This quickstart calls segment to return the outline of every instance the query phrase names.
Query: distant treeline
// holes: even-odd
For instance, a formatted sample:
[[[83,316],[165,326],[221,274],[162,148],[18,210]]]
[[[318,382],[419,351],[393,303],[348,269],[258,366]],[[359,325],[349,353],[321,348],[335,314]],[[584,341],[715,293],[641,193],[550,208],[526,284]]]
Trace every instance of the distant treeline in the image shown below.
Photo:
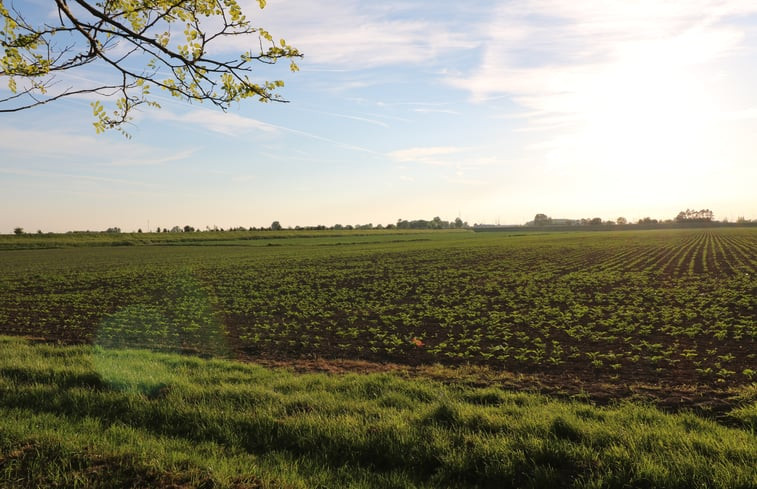
[[[528,229],[551,230],[581,229],[588,230],[602,230],[627,228],[640,229],[645,229],[710,226],[714,227],[737,226],[757,226],[757,220],[750,220],[740,216],[735,222],[729,222],[727,218],[720,221],[714,220],[714,212],[708,209],[697,210],[687,209],[680,212],[675,218],[662,220],[646,217],[633,222],[628,221],[625,217],[619,217],[615,220],[604,220],[600,217],[576,219],[552,218],[543,213],[536,214],[534,220],[527,222],[524,226],[516,225],[508,225],[504,226],[485,224],[474,224],[474,231],[511,231]]]
[[[740,216],[733,224],[726,219],[715,221],[713,211],[706,209],[699,210],[687,209],[678,213],[675,218],[660,220],[649,217],[640,218],[634,223],[621,216],[613,220],[604,220],[599,217],[574,219],[554,218],[542,213],[536,214],[533,220],[521,225],[505,225],[476,223],[472,226],[458,217],[451,221],[444,220],[437,216],[429,220],[423,219],[410,220],[398,219],[396,223],[382,224],[344,224],[284,227],[279,221],[273,221],[269,227],[251,227],[239,226],[226,228],[214,226],[206,226],[204,230],[190,225],[166,227],[157,227],[154,231],[148,228],[147,232],[170,233],[221,232],[262,231],[319,231],[328,230],[332,231],[367,230],[389,230],[396,229],[409,230],[467,229],[482,230],[499,230],[533,228],[546,229],[561,229],[578,227],[598,230],[626,226],[634,226],[634,228],[645,228],[711,225],[721,226],[732,225],[757,225],[757,219],[750,220]],[[118,234],[123,232],[120,227],[110,227],[103,231],[68,231],[68,233],[95,233]],[[12,231],[17,235],[29,235],[22,227],[17,227]],[[140,227],[135,233],[144,233]],[[44,234],[40,229],[35,234]]]
[[[279,221],[273,221],[269,227],[249,227],[241,226],[224,228],[216,226],[206,226],[204,230],[190,225],[166,227],[157,226],[154,231],[148,228],[147,232],[164,233],[224,232],[259,231],[280,231],[284,230],[305,231],[318,231],[329,230],[333,231],[356,230],[413,229],[417,230],[428,229],[467,229],[471,227],[459,217],[452,221],[444,220],[437,216],[429,220],[412,220],[398,219],[397,224],[391,223],[386,225],[369,223],[365,224],[336,224],[329,226],[325,225],[284,227]],[[68,231],[67,234],[90,234],[94,233],[117,234],[124,232],[120,227],[110,227],[103,231]],[[17,235],[32,234],[27,232],[21,227],[16,227],[13,232]],[[35,234],[44,234],[42,230],[37,230]],[[143,233],[142,227],[135,233]]]
[[[675,218],[660,220],[648,217],[641,218],[635,223],[631,222],[622,216],[614,220],[604,220],[599,217],[575,219],[553,218],[542,213],[536,214],[533,220],[526,223],[526,226],[536,226],[540,227],[549,226],[576,226],[639,225],[678,224],[696,224],[711,223],[730,224],[727,218],[720,221],[714,220],[714,212],[708,209],[697,210],[687,209],[678,213]],[[736,224],[748,224],[753,222],[741,216],[736,219]]]

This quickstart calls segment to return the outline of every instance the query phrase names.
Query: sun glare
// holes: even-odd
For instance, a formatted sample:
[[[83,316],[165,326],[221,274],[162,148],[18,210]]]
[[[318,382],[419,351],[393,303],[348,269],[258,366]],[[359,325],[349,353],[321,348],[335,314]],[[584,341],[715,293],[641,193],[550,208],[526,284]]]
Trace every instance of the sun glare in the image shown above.
[[[631,169],[641,169],[668,172],[675,172],[683,167],[690,168],[707,164],[705,147],[708,143],[708,126],[713,119],[716,110],[714,93],[708,93],[706,79],[685,66],[677,66],[660,57],[651,56],[643,59],[632,59],[618,63],[597,79],[591,88],[584,111],[584,123],[579,133],[583,156],[600,166],[610,165]]]

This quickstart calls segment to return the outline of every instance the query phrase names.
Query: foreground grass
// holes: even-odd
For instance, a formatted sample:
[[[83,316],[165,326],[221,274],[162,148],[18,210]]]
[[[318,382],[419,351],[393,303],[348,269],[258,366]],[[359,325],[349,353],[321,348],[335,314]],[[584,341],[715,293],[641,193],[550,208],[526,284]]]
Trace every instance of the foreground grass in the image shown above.
[[[427,380],[409,380],[390,375],[348,375],[298,374],[239,363],[141,351],[28,344],[24,340],[0,337],[0,487],[410,487],[757,488],[757,437],[754,430],[754,405],[747,404],[732,414],[741,428],[726,427],[688,413],[669,415],[650,407],[627,403],[605,408],[494,389],[447,386]]]

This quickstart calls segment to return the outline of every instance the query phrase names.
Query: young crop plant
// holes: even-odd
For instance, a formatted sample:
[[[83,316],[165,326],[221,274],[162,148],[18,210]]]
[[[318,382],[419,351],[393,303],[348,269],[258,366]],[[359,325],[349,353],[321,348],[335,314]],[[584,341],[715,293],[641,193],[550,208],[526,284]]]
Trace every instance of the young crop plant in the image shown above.
[[[29,249],[23,254],[0,251],[5,273],[0,276],[0,317],[7,333],[71,342],[128,342],[132,346],[213,354],[210,346],[229,355],[281,359],[344,358],[414,364],[482,365],[507,372],[585,374],[588,368],[593,378],[630,382],[651,377],[669,382],[706,383],[720,368],[737,373],[724,376],[726,387],[748,381],[743,372],[754,367],[754,359],[748,357],[757,334],[753,267],[757,234],[752,229],[654,231],[502,237],[481,233],[440,235],[429,241],[397,241],[397,235],[379,239],[368,235],[362,243],[354,237],[277,237],[280,247],[269,247],[253,234],[241,235],[235,246],[202,246],[215,233],[198,233],[181,246],[82,246],[63,249]],[[695,261],[697,270],[690,276],[687,267]],[[731,353],[734,359],[716,358]]]

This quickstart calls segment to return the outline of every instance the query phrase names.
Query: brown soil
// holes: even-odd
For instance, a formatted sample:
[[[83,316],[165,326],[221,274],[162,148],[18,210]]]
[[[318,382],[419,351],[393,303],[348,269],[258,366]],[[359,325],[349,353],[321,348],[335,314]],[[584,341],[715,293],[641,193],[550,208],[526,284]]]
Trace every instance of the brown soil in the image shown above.
[[[726,424],[731,424],[728,413],[744,401],[739,396],[739,386],[722,384],[715,385],[675,383],[660,381],[650,374],[645,380],[619,381],[593,376],[581,376],[574,373],[520,373],[473,365],[449,367],[438,364],[428,365],[410,365],[388,362],[376,362],[361,360],[316,358],[308,359],[287,359],[239,354],[238,360],[254,363],[273,368],[282,368],[301,373],[317,372],[336,375],[350,373],[390,373],[409,378],[416,377],[426,378],[448,384],[461,384],[473,387],[496,387],[508,390],[542,394],[559,398],[590,402],[597,405],[607,405],[627,401],[639,402],[652,404],[667,412],[691,411]]]
[[[519,371],[502,366],[466,364],[446,365],[415,360],[411,363],[386,360],[348,359],[335,356],[301,356],[281,354],[274,355],[239,349],[233,355],[236,360],[259,364],[267,367],[288,369],[299,373],[314,372],[338,375],[348,373],[390,373],[409,378],[416,377],[426,378],[449,384],[461,384],[476,387],[498,387],[508,390],[538,393],[564,399],[573,399],[604,405],[627,401],[650,403],[668,412],[687,410],[729,424],[728,412],[745,401],[738,394],[746,384],[735,381],[706,383],[698,382],[686,368],[665,369],[661,372],[645,364],[623,365],[622,376],[594,371],[585,361],[568,362],[555,366],[544,365],[539,370]],[[30,341],[37,343],[83,344],[81,339],[24,336]],[[179,353],[207,357],[208,352],[189,347],[182,349]]]

